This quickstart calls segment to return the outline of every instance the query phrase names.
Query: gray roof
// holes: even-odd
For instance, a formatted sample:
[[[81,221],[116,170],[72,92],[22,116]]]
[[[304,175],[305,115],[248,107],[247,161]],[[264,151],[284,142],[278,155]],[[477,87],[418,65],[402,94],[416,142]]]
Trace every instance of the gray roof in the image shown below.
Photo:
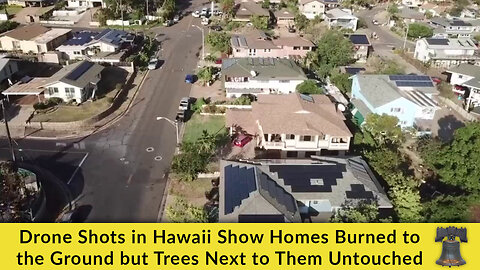
[[[368,107],[362,100],[353,98],[350,101],[358,110],[361,114],[362,115],[365,117],[372,112]]]
[[[104,67],[96,63],[86,61],[82,61],[67,66],[63,68],[48,79],[45,85],[46,86],[50,85],[57,82],[61,82],[77,87],[82,88],[86,86],[91,83],[98,83],[99,79],[98,75],[103,71]]]
[[[269,79],[273,78],[280,79],[290,79],[305,80],[306,77],[302,69],[293,61],[288,59],[272,58],[229,58],[222,61],[222,76],[242,77],[254,77],[260,79]],[[252,71],[255,71],[256,75],[252,76]]]
[[[0,71],[1,71],[11,62],[15,64],[17,63],[12,60],[13,59],[5,58],[0,58]]]
[[[348,201],[355,202],[366,200],[376,200],[380,208],[391,208],[392,206],[386,194],[366,162],[360,157],[321,157],[310,160],[253,160],[248,162],[226,161],[221,161],[222,173],[220,183],[220,222],[237,222],[239,215],[269,215],[283,214],[288,221],[296,221],[298,217],[298,206],[295,206],[296,214],[286,209],[292,209],[291,201],[293,197],[296,204],[303,201],[318,201],[323,202],[327,212],[331,212],[333,208],[340,207]],[[224,169],[234,167],[238,169],[254,169],[256,178],[257,190],[249,193],[247,197],[239,201],[238,195],[241,191],[234,192],[225,190],[229,181],[235,180],[243,182],[241,174],[235,176],[234,174],[226,175]],[[231,212],[225,213],[225,206],[230,204],[232,199],[238,203]],[[240,189],[247,188],[244,184]]]
[[[425,94],[437,94],[438,92],[435,86],[431,86],[423,87],[408,87],[405,92],[394,84],[396,83],[391,80],[389,75],[368,75],[358,74],[354,76],[359,80],[360,91],[369,103],[375,108],[382,106],[389,103],[402,97],[407,99],[415,103],[418,103],[408,93],[413,92],[417,93],[418,91],[422,96]]]
[[[464,63],[461,64],[455,67],[453,67],[447,70],[447,72],[454,73],[456,73],[473,77],[478,78],[480,81],[480,66],[473,65]]]

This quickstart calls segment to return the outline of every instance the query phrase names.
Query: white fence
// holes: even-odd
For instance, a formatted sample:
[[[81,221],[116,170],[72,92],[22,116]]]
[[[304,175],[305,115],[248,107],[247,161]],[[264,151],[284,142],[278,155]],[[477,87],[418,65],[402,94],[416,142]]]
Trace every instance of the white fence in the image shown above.
[[[0,14],[0,21],[8,21],[8,15],[4,13],[2,14]]]
[[[61,20],[48,20],[50,21],[41,20],[40,22],[41,24],[54,25],[63,25],[72,26],[76,23],[74,21],[66,20],[65,21]]]

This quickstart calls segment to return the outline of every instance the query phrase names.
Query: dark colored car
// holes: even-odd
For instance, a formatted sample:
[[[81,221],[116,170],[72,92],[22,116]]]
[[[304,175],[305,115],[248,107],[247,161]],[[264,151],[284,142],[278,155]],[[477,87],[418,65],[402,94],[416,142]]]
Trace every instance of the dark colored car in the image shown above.
[[[217,25],[214,25],[209,28],[212,29],[214,31],[222,31],[223,28],[221,26]]]
[[[188,83],[193,84],[195,81],[195,75],[191,74],[187,74],[185,78],[185,82]]]
[[[295,28],[291,27],[289,27],[288,30],[289,33],[295,33],[296,32]]]
[[[176,120],[180,122],[184,122],[185,120],[185,111],[183,110],[179,110],[178,112],[177,110]]]
[[[233,143],[235,146],[242,147],[249,143],[252,139],[252,137],[247,135],[239,135],[234,139]]]

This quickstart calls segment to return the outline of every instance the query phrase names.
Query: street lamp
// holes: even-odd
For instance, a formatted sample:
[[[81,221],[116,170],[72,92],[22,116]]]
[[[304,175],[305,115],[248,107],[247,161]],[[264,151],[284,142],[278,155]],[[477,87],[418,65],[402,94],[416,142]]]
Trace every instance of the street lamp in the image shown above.
[[[196,25],[192,24],[192,26],[197,28],[201,30],[202,34],[202,60],[206,59],[205,58],[205,41],[204,32],[204,28],[202,28]]]
[[[157,117],[156,120],[166,120],[167,122],[171,124],[175,127],[176,135],[176,140],[178,146],[180,144],[179,140],[179,136],[178,121],[174,121],[165,117]]]
[[[410,24],[408,22],[407,24],[407,28],[405,34],[403,48],[404,52],[406,48],[407,39],[409,31]]]

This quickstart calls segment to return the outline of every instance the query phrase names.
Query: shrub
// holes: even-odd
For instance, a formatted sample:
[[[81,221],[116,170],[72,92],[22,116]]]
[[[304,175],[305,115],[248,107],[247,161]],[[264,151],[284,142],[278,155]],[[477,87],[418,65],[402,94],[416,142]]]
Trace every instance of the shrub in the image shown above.
[[[46,104],[42,102],[38,102],[34,104],[33,103],[33,108],[36,110],[43,110],[48,108]]]
[[[194,103],[192,107],[192,111],[196,112],[200,112],[202,110],[202,106],[208,103],[206,101],[203,97],[198,99],[197,99],[195,103]]]
[[[63,99],[58,97],[53,97],[49,98],[46,102],[47,105],[51,104],[51,106],[53,106],[63,103]]]

